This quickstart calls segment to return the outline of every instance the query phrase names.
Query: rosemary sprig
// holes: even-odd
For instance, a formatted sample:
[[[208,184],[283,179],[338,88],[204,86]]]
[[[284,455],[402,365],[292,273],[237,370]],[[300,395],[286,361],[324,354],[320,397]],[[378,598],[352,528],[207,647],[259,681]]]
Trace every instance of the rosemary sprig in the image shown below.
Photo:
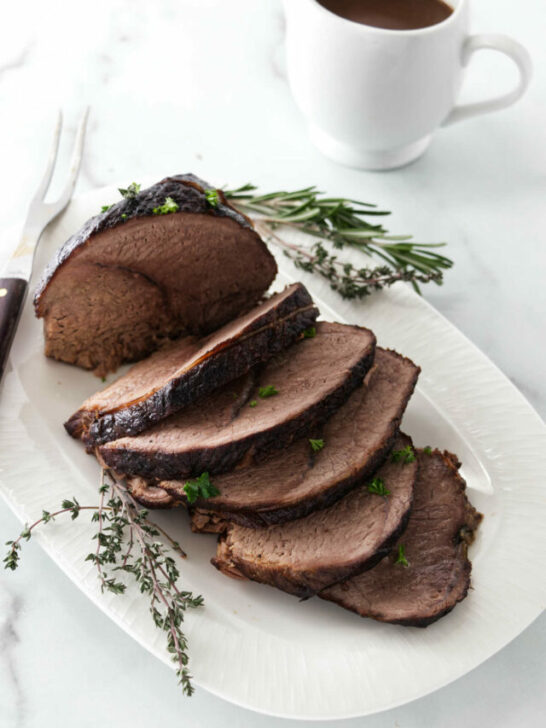
[[[184,693],[189,696],[194,690],[188,668],[188,644],[181,627],[187,608],[197,608],[203,604],[203,598],[179,589],[178,584],[180,573],[168,547],[160,539],[160,534],[165,537],[174,551],[184,558],[184,553],[177,542],[148,518],[148,511],[139,507],[128,490],[124,481],[116,478],[111,471],[102,469],[99,491],[99,504],[95,506],[81,506],[75,498],[63,501],[60,509],[52,513],[44,510],[41,517],[32,524],[26,525],[17,539],[7,542],[9,549],[4,561],[6,569],[15,570],[19,563],[22,540],[30,540],[34,528],[46,524],[63,514],[70,514],[73,521],[85,510],[93,510],[92,521],[97,523],[96,550],[85,558],[95,564],[102,591],[109,591],[115,594],[123,594],[127,584],[119,578],[121,571],[132,575],[139,586],[140,592],[149,596],[151,612],[155,625],[167,634],[167,648],[177,666],[177,675]]]
[[[236,189],[223,189],[224,194],[229,201],[242,212],[254,217],[257,230],[268,242],[279,246],[300,270],[320,275],[329,281],[331,288],[347,299],[362,298],[374,291],[391,285],[399,280],[408,281],[420,293],[419,284],[429,282],[442,283],[443,271],[453,266],[453,261],[436,251],[445,243],[423,243],[411,242],[411,236],[390,236],[383,225],[370,223],[365,217],[388,215],[387,211],[378,210],[372,204],[345,198],[326,197],[313,186],[290,192],[280,191],[262,195],[254,194],[256,187],[250,183]],[[346,248],[355,249],[369,257],[380,258],[381,265],[356,266],[349,261],[340,259],[336,251]],[[313,237],[315,241],[309,246],[288,241],[282,232],[290,229],[297,230]]]

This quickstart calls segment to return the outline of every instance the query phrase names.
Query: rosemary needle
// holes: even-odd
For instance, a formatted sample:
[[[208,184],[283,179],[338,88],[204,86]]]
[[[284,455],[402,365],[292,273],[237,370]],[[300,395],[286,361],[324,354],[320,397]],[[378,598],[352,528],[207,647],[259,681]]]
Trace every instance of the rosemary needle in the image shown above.
[[[411,241],[411,236],[389,234],[382,224],[375,224],[365,218],[372,216],[384,216],[390,214],[369,203],[348,198],[326,197],[313,186],[293,191],[278,191],[260,195],[254,194],[257,188],[250,183],[236,189],[223,189],[224,195],[240,211],[255,217],[256,228],[267,241],[281,248],[300,270],[321,276],[329,281],[331,288],[347,299],[361,298],[401,280],[410,282],[419,293],[421,283],[434,282],[440,286],[443,279],[443,271],[453,266],[453,260],[437,252],[445,243],[419,243]],[[338,250],[355,249],[377,263],[361,267],[339,257]],[[296,230],[313,237],[314,241],[311,245],[300,244],[286,238],[285,231]]]

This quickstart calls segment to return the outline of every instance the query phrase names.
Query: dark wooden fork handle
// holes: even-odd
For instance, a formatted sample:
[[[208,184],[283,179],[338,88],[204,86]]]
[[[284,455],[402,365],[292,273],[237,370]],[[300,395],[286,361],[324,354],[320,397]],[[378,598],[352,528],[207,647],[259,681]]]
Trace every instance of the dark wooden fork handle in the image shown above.
[[[28,284],[26,280],[18,278],[0,278],[0,380],[1,380],[22,309]]]

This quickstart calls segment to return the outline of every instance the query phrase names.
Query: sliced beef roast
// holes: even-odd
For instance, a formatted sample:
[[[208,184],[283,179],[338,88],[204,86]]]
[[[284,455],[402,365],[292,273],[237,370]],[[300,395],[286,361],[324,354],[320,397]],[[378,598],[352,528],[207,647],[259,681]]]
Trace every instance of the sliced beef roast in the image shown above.
[[[315,337],[304,339],[278,355],[266,365],[223,387],[137,436],[121,438],[97,447],[99,458],[119,473],[157,479],[176,479],[204,472],[215,473],[229,471],[244,457],[284,448],[329,418],[347,399],[352,391],[362,384],[363,378],[373,362],[376,337],[367,329],[334,323],[318,323]]]
[[[221,191],[206,195],[208,184],[191,175],[180,175],[168,178],[143,191],[123,199],[90,220],[64,244],[46,271],[35,295],[36,316],[44,318],[45,354],[54,358],[92,370],[99,376],[115,370],[123,361],[137,361],[157,349],[163,341],[186,333],[200,335],[211,332],[252,307],[269,287],[277,272],[275,261],[249,221],[227,203]]]
[[[437,451],[428,454],[418,451],[419,475],[415,488],[414,502],[407,528],[390,555],[372,570],[321,592],[320,596],[364,616],[387,622],[424,627],[435,621],[447,613],[466,596],[470,583],[471,565],[467,557],[467,546],[472,540],[482,517],[469,503],[465,494],[465,482],[457,471],[455,456]],[[407,565],[399,558],[399,554],[405,558]]]
[[[269,359],[292,343],[315,321],[318,311],[304,286],[297,282],[204,339],[184,338],[135,365],[122,377],[84,402],[80,408],[65,424],[67,431],[75,437],[80,437],[91,446],[128,435],[134,435],[209,393],[220,386],[246,373],[254,366]]]
[[[214,477],[214,484],[220,491],[219,497],[198,500],[192,510],[192,523],[195,531],[221,532],[229,520],[252,528],[300,518],[314,510],[329,506],[369,475],[381,464],[391,448],[403,414],[416,382],[419,370],[412,362],[391,351],[377,348],[373,370],[366,376],[366,386],[355,390],[347,401],[323,427],[312,433],[312,439],[322,441],[324,448],[314,453],[308,438],[298,440],[281,453],[274,453],[263,461]],[[146,490],[147,483],[140,478],[130,482],[135,497],[149,507],[168,507],[177,499],[186,500],[183,481],[164,481],[152,485]]]
[[[409,437],[399,435],[394,444],[395,451],[406,449],[411,457],[391,458],[377,471],[373,480],[364,482],[332,506],[291,522],[259,529],[251,529],[237,525],[231,525],[219,542],[217,555],[212,564],[228,575],[246,578],[274,586],[289,593],[302,597],[310,596],[329,586],[372,567],[388,553],[406,524],[412,502],[414,485],[417,477],[417,464]]]

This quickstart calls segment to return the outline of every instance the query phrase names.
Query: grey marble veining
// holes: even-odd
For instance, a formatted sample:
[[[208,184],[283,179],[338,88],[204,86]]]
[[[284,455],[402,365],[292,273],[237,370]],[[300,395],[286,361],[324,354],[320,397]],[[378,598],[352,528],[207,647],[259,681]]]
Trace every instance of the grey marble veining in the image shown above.
[[[537,69],[527,97],[514,108],[438,132],[428,153],[413,166],[383,175],[342,168],[321,157],[309,144],[302,118],[292,102],[286,82],[282,52],[283,18],[278,0],[161,0],[155,3],[103,0],[92,3],[29,0],[4,7],[0,36],[0,229],[19,224],[44,166],[57,107],[65,108],[67,127],[73,129],[83,105],[93,106],[79,192],[99,186],[190,170],[218,184],[254,181],[266,189],[315,184],[326,191],[369,200],[394,211],[387,224],[394,233],[412,232],[421,241],[448,241],[447,253],[456,261],[442,287],[425,288],[425,297],[472,340],[511,378],[542,416],[546,417],[545,364],[546,265],[544,192],[546,185],[546,48],[542,34],[546,15],[543,0],[527,0],[525,12],[515,11],[511,0],[474,0],[474,30],[511,33],[529,46]],[[14,574],[0,572],[0,728],[95,727],[100,724],[137,727],[182,721],[185,726],[274,726],[283,722],[249,713],[200,691],[189,703],[178,694],[172,673],[146,653],[86,600],[34,543],[26,545],[21,569]],[[538,725],[546,712],[545,680],[546,618],[542,618],[500,653],[472,673],[432,695],[377,717],[342,724],[369,728],[476,725],[514,727]],[[463,94],[478,98],[508,87],[514,80],[510,69],[488,53],[473,59]],[[0,509],[0,543],[17,534],[21,527],[3,505]],[[61,149],[60,166],[68,164],[69,142]],[[0,257],[7,253],[0,238]]]
[[[23,725],[25,717],[25,708],[26,704],[23,677],[19,672],[17,657],[17,647],[20,641],[18,624],[21,613],[23,602],[21,595],[14,591],[7,584],[3,584],[0,594],[0,667],[1,673],[4,677],[2,683],[7,689],[8,699],[3,704],[4,709],[11,713],[12,725],[18,727]]]

